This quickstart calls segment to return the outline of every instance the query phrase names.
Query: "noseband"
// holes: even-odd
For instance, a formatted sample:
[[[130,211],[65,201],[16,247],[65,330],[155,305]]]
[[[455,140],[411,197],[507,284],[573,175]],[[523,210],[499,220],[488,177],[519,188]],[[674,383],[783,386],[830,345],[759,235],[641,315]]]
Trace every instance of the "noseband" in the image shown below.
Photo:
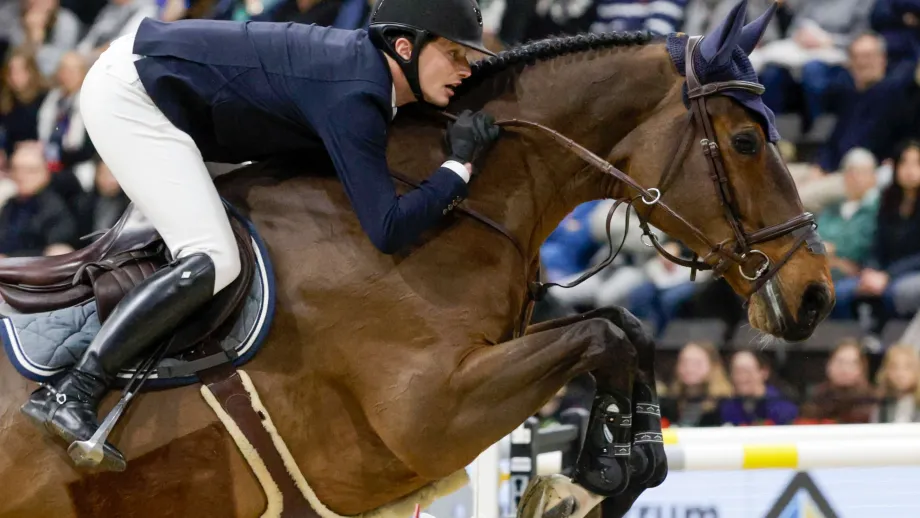
[[[550,286],[566,288],[576,286],[612,263],[626,239],[626,234],[615,252],[610,230],[612,216],[621,204],[627,204],[627,232],[629,227],[629,207],[639,200],[650,208],[645,217],[639,216],[643,242],[674,263],[690,268],[692,280],[697,270],[712,270],[716,278],[722,277],[731,267],[737,265],[741,275],[751,283],[748,299],[773,278],[799,248],[806,244],[813,253],[823,253],[823,248],[817,235],[815,219],[811,213],[805,212],[783,223],[749,232],[745,229],[731,191],[731,186],[713,126],[707,110],[707,98],[731,90],[739,90],[761,95],[765,91],[761,84],[744,81],[728,81],[702,85],[694,66],[694,55],[703,37],[691,37],[687,45],[685,73],[690,107],[684,141],[660,179],[658,188],[644,188],[629,176],[592,152],[552,129],[535,122],[517,119],[500,120],[498,126],[531,128],[542,132],[601,172],[611,175],[641,193],[628,200],[618,200],[607,214],[606,228],[610,250],[607,258],[569,284],[530,282],[531,299],[540,300]],[[704,135],[699,146],[706,159],[713,184],[725,218],[734,236],[716,244],[699,229],[669,207],[661,198],[692,141],[694,123],[701,124]],[[690,260],[677,257],[665,250],[649,227],[648,220],[655,208],[663,210],[689,230],[696,238],[708,247],[709,253],[701,259],[695,254]],[[790,234],[798,238],[782,258],[774,264],[766,254],[753,246],[785,237]],[[462,206],[458,206],[457,210],[483,223],[507,237],[527,261],[525,250],[517,238],[501,225],[486,217]],[[420,184],[396,172],[391,172],[393,177],[417,188]],[[450,119],[457,117],[444,112],[438,112]]]

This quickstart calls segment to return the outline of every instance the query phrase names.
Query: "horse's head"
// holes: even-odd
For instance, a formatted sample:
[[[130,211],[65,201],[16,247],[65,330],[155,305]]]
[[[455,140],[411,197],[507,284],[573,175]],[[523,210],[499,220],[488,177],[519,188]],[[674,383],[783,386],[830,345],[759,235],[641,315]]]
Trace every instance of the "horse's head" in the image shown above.
[[[702,260],[692,262],[725,278],[737,293],[749,298],[749,316],[753,327],[788,340],[805,340],[829,313],[835,300],[827,259],[810,214],[804,212],[796,187],[774,143],[779,140],[772,114],[759,98],[762,90],[746,55],[754,49],[775,11],[776,6],[746,27],[747,0],[743,0],[714,32],[702,39],[673,34],[668,39],[668,51],[681,76],[659,111],[638,127],[613,153],[613,159],[645,186],[655,186],[660,192],[660,204],[637,204],[637,209],[657,227],[691,247]]]

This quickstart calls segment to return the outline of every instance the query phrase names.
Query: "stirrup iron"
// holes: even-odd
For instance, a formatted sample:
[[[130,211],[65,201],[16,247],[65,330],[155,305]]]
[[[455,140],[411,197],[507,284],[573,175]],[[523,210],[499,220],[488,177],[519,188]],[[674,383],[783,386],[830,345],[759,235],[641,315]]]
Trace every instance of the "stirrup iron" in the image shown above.
[[[103,422],[88,441],[74,441],[68,448],[68,453],[76,466],[81,467],[94,468],[99,466],[105,458],[104,447],[111,432],[114,428],[134,397],[140,390],[167,352],[170,341],[166,339],[154,354],[147,358],[134,375],[123,391],[121,399],[105,418]]]

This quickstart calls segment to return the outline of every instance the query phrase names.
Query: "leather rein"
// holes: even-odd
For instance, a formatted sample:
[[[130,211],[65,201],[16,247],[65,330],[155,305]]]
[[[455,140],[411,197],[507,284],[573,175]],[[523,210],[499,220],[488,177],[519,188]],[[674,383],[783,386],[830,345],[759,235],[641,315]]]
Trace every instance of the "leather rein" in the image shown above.
[[[774,277],[798,249],[815,237],[816,220],[811,213],[805,212],[783,223],[750,232],[746,232],[736,206],[714,129],[706,108],[706,98],[728,90],[742,90],[761,95],[765,88],[760,84],[744,81],[728,81],[702,85],[695,70],[693,56],[703,37],[689,37],[686,54],[686,80],[690,104],[684,141],[659,181],[659,187],[646,188],[607,161],[560,133],[539,123],[514,118],[496,121],[497,126],[506,127],[531,128],[541,132],[600,172],[612,176],[640,193],[628,200],[621,199],[611,206],[606,219],[606,231],[610,253],[605,259],[568,284],[546,283],[535,280],[528,283],[530,303],[540,300],[549,287],[571,288],[583,282],[611,264],[622,249],[629,227],[630,208],[638,201],[650,207],[648,214],[639,217],[643,242],[674,263],[691,269],[691,279],[695,278],[696,270],[712,270],[717,279],[736,264],[742,276],[752,283],[748,299]],[[677,170],[692,141],[694,120],[701,123],[705,138],[700,142],[724,216],[732,231],[734,237],[716,243],[661,200],[662,194]],[[678,221],[710,250],[701,260],[696,253],[690,260],[678,257],[665,250],[649,227],[648,220],[654,208],[659,208]],[[513,244],[525,261],[530,261],[521,242],[502,225],[471,209],[458,205],[457,210],[503,235]],[[797,235],[797,240],[778,263],[772,264],[768,256],[752,246],[781,238],[789,234]],[[622,240],[615,251],[611,230],[612,215],[624,202],[627,206],[626,227]],[[392,170],[390,176],[417,189],[420,183]],[[437,112],[448,119],[456,120],[456,116],[445,112]]]

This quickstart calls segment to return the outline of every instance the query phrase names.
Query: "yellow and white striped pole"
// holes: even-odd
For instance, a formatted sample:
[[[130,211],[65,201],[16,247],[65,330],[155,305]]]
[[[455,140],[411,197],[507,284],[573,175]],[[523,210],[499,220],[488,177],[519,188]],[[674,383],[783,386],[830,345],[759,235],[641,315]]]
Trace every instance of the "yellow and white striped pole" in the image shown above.
[[[813,469],[818,468],[920,465],[920,425],[847,425],[779,426],[699,429],[667,429],[664,436],[669,469],[679,471],[771,469]]]
[[[712,428],[668,428],[663,431],[663,438],[666,445],[684,444],[719,444],[743,442],[772,443],[794,442],[814,440],[826,441],[831,440],[871,439],[876,441],[894,438],[907,438],[920,437],[920,423],[909,423],[907,424],[859,424],[837,425],[799,425],[777,426],[726,427]]]

